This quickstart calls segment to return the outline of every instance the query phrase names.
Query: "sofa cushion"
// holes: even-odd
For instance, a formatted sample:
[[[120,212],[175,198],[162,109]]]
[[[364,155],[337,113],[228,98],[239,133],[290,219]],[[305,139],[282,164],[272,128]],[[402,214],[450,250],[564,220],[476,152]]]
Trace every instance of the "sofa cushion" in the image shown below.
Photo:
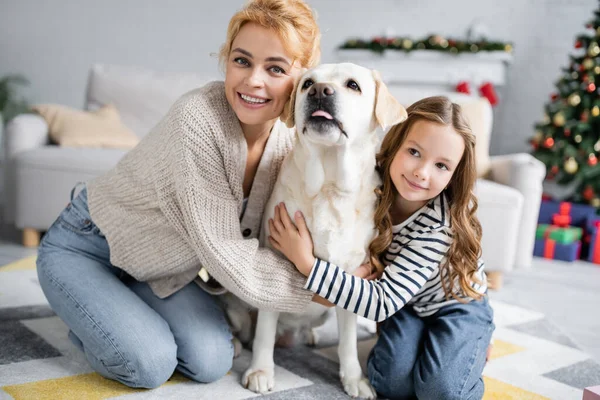
[[[127,150],[115,149],[81,148],[73,148],[54,146],[51,145],[35,148],[31,150],[22,152],[16,155],[14,162],[15,169],[18,170],[26,168],[31,169],[37,169],[41,171],[60,171],[67,172],[72,171],[94,175],[98,175],[103,173],[114,167],[121,158],[126,154]]]
[[[160,120],[179,97],[189,91],[202,86],[217,77],[210,77],[193,74],[174,74],[162,73],[139,67],[134,67],[96,64],[91,68],[88,84],[86,102],[86,109],[93,110],[107,104],[114,104],[119,112],[123,123],[133,131],[139,137],[145,136]]]
[[[116,165],[121,158],[126,154],[126,150],[111,149],[73,148],[54,146],[45,146],[34,149],[23,151],[16,155],[14,159],[14,173],[16,180],[14,188],[16,200],[13,219],[17,228],[30,228],[42,231],[49,228],[69,201],[69,196],[72,188],[79,182],[87,182],[104,173]]]
[[[468,121],[472,130],[476,136],[476,167],[478,177],[484,177],[489,173],[490,167],[490,158],[489,153],[490,139],[493,122],[493,115],[491,107],[487,99],[456,92],[442,91],[418,87],[407,87],[390,85],[389,90],[395,96],[398,101],[406,107],[419,100],[426,97],[441,95],[448,97],[450,100],[460,105],[463,111],[464,116]]]
[[[131,149],[139,142],[139,138],[130,130],[121,123],[117,110],[111,105],[107,105],[93,112],[82,111],[65,106],[53,104],[44,104],[31,107],[46,120],[49,128],[49,136],[52,141],[60,146],[73,147],[112,148]]]

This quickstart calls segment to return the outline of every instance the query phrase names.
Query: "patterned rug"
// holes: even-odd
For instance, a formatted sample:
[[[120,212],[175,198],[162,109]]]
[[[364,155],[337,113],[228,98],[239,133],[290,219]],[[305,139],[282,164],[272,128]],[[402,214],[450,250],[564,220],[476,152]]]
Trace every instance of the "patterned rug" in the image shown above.
[[[240,399],[264,397],[270,399],[347,399],[339,383],[336,346],[324,339],[319,349],[303,347],[276,350],[276,390],[267,396],[259,396],[241,387],[239,378],[250,362],[251,354],[246,350],[235,360],[233,369],[223,379],[211,384],[197,384],[177,374],[166,384],[155,390],[135,390],[101,377],[92,371],[80,351],[73,346],[67,337],[67,328],[51,311],[39,286],[35,270],[35,256],[0,267],[0,399],[193,399]],[[493,355],[484,372],[486,387],[485,399],[582,399],[582,388],[600,383],[600,366],[540,314],[495,300],[492,295],[491,303],[495,313],[496,332]],[[359,351],[363,364],[375,339],[371,338],[359,342]],[[330,321],[331,337],[335,337],[335,324]]]

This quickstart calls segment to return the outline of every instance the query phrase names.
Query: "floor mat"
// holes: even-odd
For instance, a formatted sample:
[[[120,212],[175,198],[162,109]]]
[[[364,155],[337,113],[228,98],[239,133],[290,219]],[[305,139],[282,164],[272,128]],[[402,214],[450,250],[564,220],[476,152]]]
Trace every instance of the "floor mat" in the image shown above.
[[[247,349],[235,361],[233,369],[218,382],[207,384],[194,383],[177,374],[167,383],[155,390],[136,390],[106,379],[93,372],[82,354],[67,338],[67,328],[51,311],[41,291],[35,271],[35,257],[30,257],[0,268],[0,399],[185,399],[241,399],[267,397],[271,399],[347,399],[338,379],[337,349],[335,345],[319,348],[298,347],[289,349],[276,349],[276,390],[267,396],[258,396],[240,386],[241,375],[250,364],[251,354]],[[600,381],[600,366],[595,362],[541,314],[492,299],[491,304],[494,309],[496,329],[492,358],[484,370],[486,389],[484,399],[581,399],[583,387],[598,385]],[[375,338],[359,341],[359,352],[363,366]]]

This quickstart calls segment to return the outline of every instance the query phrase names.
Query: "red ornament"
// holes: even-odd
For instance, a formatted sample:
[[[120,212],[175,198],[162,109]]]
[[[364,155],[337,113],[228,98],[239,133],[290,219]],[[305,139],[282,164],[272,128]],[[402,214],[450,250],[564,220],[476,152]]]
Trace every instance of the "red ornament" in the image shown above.
[[[551,173],[555,175],[556,174],[559,172],[559,167],[557,165],[553,165],[551,168]]]
[[[558,99],[559,95],[556,93],[552,93],[551,96],[551,100],[556,101],[554,100]]]
[[[455,90],[460,93],[471,94],[471,89],[469,83],[466,81],[460,81],[456,86]]]
[[[595,154],[590,154],[588,158],[588,165],[593,166],[597,165],[598,161],[597,156],[596,158]]]
[[[554,139],[552,138],[546,138],[544,142],[544,146],[547,148],[551,148],[554,144]]]
[[[590,83],[587,88],[588,92],[590,92],[590,93],[595,91],[596,89],[596,87],[594,83]]]
[[[565,138],[566,137],[570,137],[571,133],[571,132],[569,128],[565,128],[564,131]]]
[[[581,115],[580,119],[581,119],[582,122],[588,122],[589,117],[589,113],[586,111],[584,111]]]
[[[582,46],[582,42],[579,40],[578,39],[575,43],[575,48],[581,48]]]
[[[376,37],[374,37],[372,41],[378,44],[383,44],[381,43],[385,40],[382,37],[378,36]]]
[[[590,186],[586,186],[585,190],[583,192],[583,198],[588,201],[589,201],[594,198],[595,193],[594,192],[593,188]]]
[[[485,82],[485,83],[481,85],[479,89],[480,93],[483,97],[486,97],[492,106],[494,106],[498,104],[498,99],[494,85],[490,82]]]

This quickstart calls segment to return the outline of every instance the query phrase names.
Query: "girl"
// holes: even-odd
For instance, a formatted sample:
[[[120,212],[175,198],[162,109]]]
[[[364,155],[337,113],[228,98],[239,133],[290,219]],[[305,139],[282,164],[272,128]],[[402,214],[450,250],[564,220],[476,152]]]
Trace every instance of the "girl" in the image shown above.
[[[275,220],[271,222],[271,243],[294,263],[298,270],[308,277],[305,287],[340,307],[382,323],[378,340],[369,357],[368,370],[371,382],[379,394],[390,399],[480,399],[485,391],[481,375],[494,326],[486,294],[486,283],[480,256],[481,227],[476,217],[477,201],[472,192],[475,179],[475,139],[458,106],[444,97],[430,97],[417,102],[407,109],[407,121],[393,127],[384,138],[377,162],[383,182],[375,219],[380,234],[370,245],[371,263],[378,267],[382,263],[386,266],[379,280],[364,279],[348,274],[339,267],[313,256],[313,245],[300,212],[295,213],[295,227],[282,204],[277,207]]]
[[[313,295],[303,288],[304,278],[290,263],[270,250],[259,247],[257,237],[264,206],[269,197],[283,158],[291,149],[293,133],[278,120],[302,69],[317,65],[320,53],[320,34],[311,8],[301,0],[253,0],[231,18],[220,56],[225,69],[225,82],[214,82],[181,97],[157,126],[109,172],[90,182],[70,203],[45,235],[39,249],[37,267],[40,284],[52,308],[70,329],[69,335],[98,373],[132,387],[153,388],[165,382],[176,369],[189,378],[199,382],[212,382],[225,375],[231,369],[233,354],[232,336],[222,310],[213,297],[193,282],[203,266],[221,285],[253,306],[283,311],[300,311],[308,305]]]

